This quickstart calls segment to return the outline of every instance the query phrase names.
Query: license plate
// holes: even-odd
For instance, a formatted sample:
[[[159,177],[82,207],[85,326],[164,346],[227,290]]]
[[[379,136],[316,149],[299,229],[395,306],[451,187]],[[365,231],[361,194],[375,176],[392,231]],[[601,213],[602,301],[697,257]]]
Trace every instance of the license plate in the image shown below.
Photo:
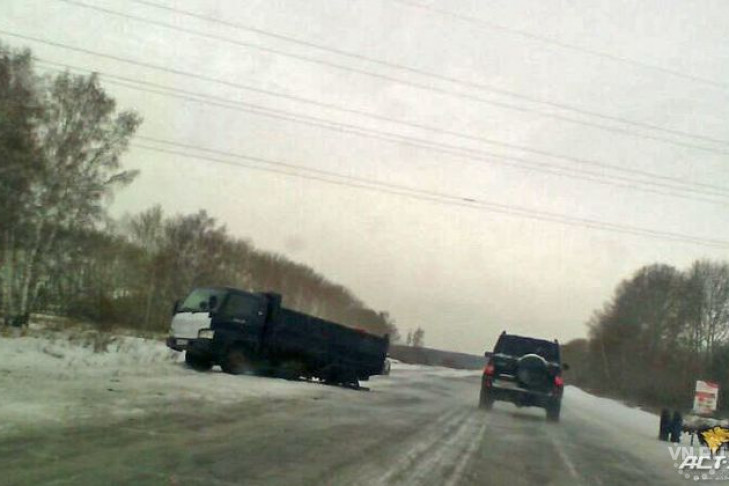
[[[182,346],[187,345],[189,340],[187,339],[178,339],[177,338],[176,343],[178,346]]]
[[[520,389],[521,388],[517,383],[510,381],[502,380],[504,381],[496,381],[495,380],[494,385],[500,388],[516,389]]]

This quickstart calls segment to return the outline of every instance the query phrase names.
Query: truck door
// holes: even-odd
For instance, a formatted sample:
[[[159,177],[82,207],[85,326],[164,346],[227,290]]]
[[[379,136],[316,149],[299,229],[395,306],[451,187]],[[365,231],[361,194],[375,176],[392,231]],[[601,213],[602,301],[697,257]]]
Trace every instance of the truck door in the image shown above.
[[[215,314],[213,318],[212,326],[216,333],[225,333],[227,338],[238,342],[243,341],[253,345],[258,345],[264,320],[262,299],[256,295],[233,292],[226,296],[219,309]]]

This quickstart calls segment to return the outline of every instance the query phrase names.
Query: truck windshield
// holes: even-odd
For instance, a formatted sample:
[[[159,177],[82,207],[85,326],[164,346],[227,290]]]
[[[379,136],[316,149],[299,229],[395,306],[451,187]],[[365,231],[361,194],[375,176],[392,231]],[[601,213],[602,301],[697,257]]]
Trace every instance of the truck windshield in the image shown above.
[[[221,289],[199,288],[194,290],[185,298],[178,312],[208,312],[212,310],[216,310],[222,301],[227,290]],[[217,304],[211,309],[209,307],[210,297],[216,297]]]

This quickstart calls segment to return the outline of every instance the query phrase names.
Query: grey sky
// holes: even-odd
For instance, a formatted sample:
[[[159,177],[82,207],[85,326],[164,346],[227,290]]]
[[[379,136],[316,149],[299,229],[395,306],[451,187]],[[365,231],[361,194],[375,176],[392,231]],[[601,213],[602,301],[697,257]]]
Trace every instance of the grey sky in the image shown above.
[[[237,235],[251,239],[260,248],[280,252],[351,288],[371,306],[392,312],[402,331],[422,325],[428,345],[471,352],[483,351],[503,328],[565,340],[586,335],[585,321],[611,294],[616,284],[641,265],[659,261],[684,267],[697,258],[726,258],[727,250],[572,227],[433,203],[134,149],[125,158],[125,166],[142,169],[140,178],[116,198],[112,213],[136,212],[159,202],[170,213],[206,209]],[[154,1],[159,3],[436,73],[610,115],[728,141],[729,88],[684,79],[471,24],[388,0]],[[729,188],[727,154],[687,148],[568,123],[300,61],[108,15],[56,0],[5,0],[0,3],[0,29],[253,86],[540,150]],[[107,85],[122,107],[136,109],[146,118],[140,134],[471,198],[705,238],[729,240],[727,197],[717,205],[508,167],[483,160],[467,160],[421,149]],[[729,74],[729,4],[723,1],[440,1],[427,2],[435,7],[702,78],[725,82]],[[356,125],[571,168],[588,168],[578,163],[433,133],[48,46],[1,35],[3,43],[28,46],[44,59]],[[603,123],[594,118],[402,72],[120,0],[80,0],[98,6],[420,83],[552,113]],[[728,151],[729,145],[635,129],[639,132]]]

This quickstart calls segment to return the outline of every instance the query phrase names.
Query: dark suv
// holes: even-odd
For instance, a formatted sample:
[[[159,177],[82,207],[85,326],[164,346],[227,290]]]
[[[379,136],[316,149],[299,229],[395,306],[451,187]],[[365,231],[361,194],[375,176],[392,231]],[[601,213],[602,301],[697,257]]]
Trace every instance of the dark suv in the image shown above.
[[[480,400],[480,407],[487,410],[492,408],[494,401],[498,400],[511,402],[518,406],[536,406],[545,408],[548,421],[559,421],[563,390],[562,369],[568,369],[567,365],[562,366],[558,340],[550,341],[508,334],[504,331],[500,336],[483,372]]]

